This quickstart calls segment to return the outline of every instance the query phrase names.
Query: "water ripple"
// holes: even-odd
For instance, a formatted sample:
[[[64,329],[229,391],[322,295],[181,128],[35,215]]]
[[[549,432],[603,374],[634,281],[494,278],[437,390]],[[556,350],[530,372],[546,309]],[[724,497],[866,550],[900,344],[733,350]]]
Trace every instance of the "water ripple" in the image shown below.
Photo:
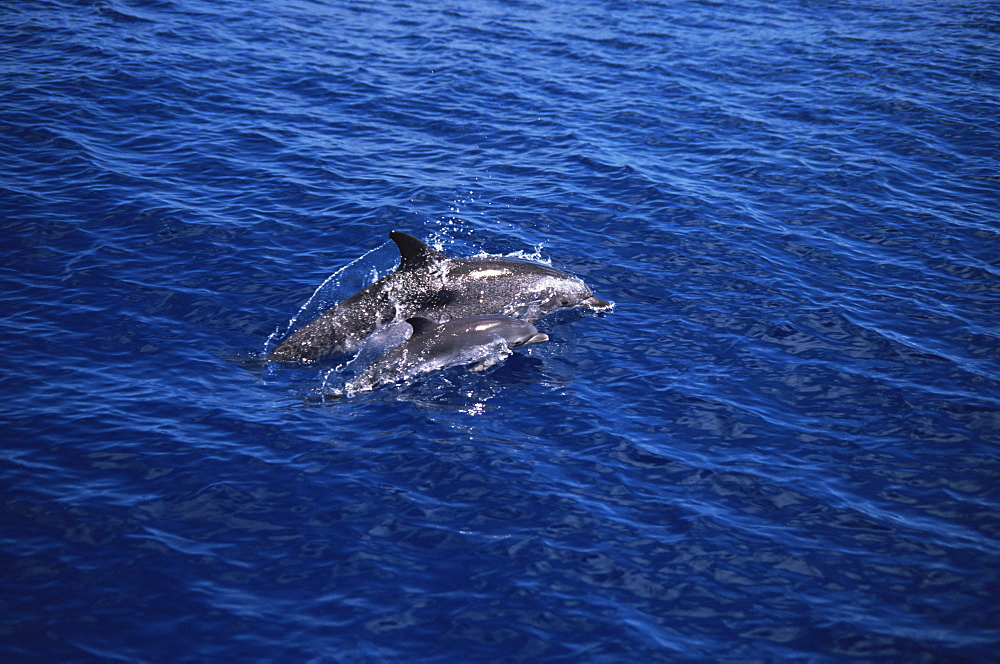
[[[802,6],[740,2],[364,4],[324,0],[247,6],[187,0],[44,0],[0,13],[6,101],[0,113],[4,304],[2,503],[2,654],[17,661],[227,659],[378,661],[704,659],[988,660],[995,650],[1000,404],[998,161],[996,11],[979,3],[834,5],[817,14]],[[606,315],[541,319],[550,340],[481,375],[453,371],[349,400],[323,394],[328,367],[291,368],[260,361],[266,340],[393,266],[393,227],[433,240],[455,254],[524,252],[580,276],[617,307]]]

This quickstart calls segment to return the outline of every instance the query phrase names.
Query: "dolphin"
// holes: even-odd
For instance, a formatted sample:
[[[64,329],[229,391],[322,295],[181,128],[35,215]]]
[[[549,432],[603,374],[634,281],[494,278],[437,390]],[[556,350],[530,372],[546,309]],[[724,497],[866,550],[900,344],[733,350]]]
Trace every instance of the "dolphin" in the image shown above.
[[[481,315],[502,315],[533,322],[543,315],[565,308],[580,306],[596,309],[609,307],[610,303],[597,298],[581,279],[544,265],[515,259],[489,257],[449,258],[408,233],[393,230],[389,235],[400,251],[400,263],[394,271],[335,305],[290,335],[271,352],[272,358],[283,361],[315,362],[328,356],[355,350],[366,337],[382,326],[414,317],[422,317],[438,322]]]
[[[349,389],[355,391],[369,390],[384,384],[403,381],[421,374],[453,366],[473,364],[471,371],[482,371],[504,358],[513,348],[547,341],[549,337],[527,322],[504,316],[474,316],[438,323],[426,317],[410,317],[405,321],[412,327],[413,333],[408,339],[379,358],[347,385]]]

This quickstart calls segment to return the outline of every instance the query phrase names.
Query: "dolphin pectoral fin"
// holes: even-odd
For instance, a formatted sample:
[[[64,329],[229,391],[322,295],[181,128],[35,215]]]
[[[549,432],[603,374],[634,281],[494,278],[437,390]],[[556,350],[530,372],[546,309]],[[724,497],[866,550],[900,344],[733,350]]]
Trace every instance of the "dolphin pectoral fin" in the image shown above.
[[[390,237],[396,244],[401,254],[400,270],[410,270],[422,268],[443,260],[447,260],[445,256],[410,234],[395,230],[390,232]]]
[[[467,370],[470,372],[481,372],[486,370],[493,366],[498,362],[494,359],[486,359],[474,365]]]

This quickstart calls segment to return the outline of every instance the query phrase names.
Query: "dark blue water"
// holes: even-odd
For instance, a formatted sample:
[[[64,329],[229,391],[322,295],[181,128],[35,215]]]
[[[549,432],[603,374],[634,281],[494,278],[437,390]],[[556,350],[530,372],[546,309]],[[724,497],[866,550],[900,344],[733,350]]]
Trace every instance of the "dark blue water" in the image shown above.
[[[595,661],[706,659],[844,661],[994,661],[1000,642],[1000,160],[1000,7],[994,2],[421,2],[126,0],[6,2],[0,12],[0,235],[2,246],[0,661],[40,661]],[[328,297],[393,266],[392,229],[406,230],[456,255],[523,252],[581,277],[616,308],[605,315],[553,316],[538,323],[552,338],[480,375],[451,370],[403,386],[348,398],[328,398],[336,366],[282,367],[261,356],[328,276],[362,257],[317,296]]]

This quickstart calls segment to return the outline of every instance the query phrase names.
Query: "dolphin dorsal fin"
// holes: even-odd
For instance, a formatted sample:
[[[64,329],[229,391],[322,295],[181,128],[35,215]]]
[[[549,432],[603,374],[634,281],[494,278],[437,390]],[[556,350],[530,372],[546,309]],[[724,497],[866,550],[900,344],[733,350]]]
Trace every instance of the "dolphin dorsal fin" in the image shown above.
[[[428,333],[437,327],[438,323],[428,318],[418,316],[406,319],[406,321],[413,329],[412,337],[423,335]]]
[[[390,232],[390,238],[396,243],[401,255],[400,269],[406,270],[424,267],[447,258],[417,238],[407,233],[395,230]]]

